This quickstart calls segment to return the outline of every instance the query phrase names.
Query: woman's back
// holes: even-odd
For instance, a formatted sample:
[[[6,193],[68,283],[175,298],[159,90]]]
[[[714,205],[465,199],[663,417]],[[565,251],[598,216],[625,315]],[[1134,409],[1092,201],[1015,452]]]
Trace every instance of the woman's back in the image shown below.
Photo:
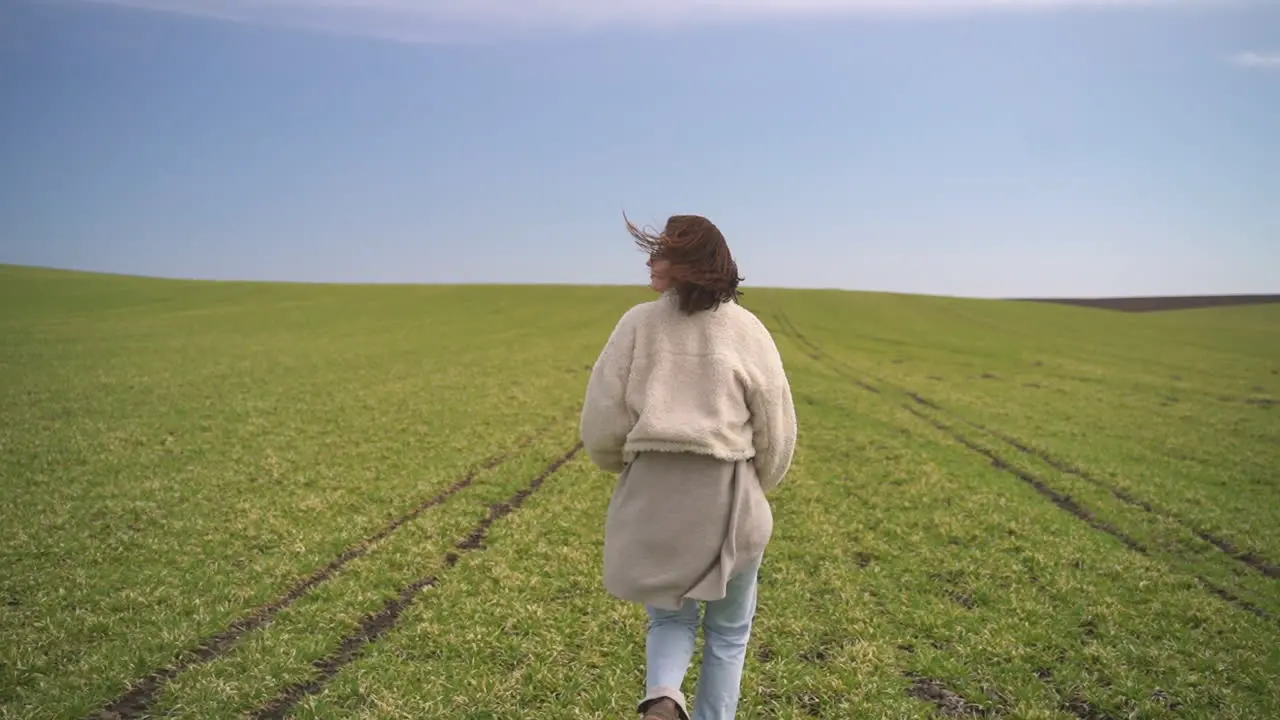
[[[752,407],[767,415],[772,398],[787,385],[770,333],[752,313],[734,302],[689,315],[679,309],[675,293],[666,293],[657,300],[636,306],[623,317],[617,331],[630,346],[629,358],[623,354],[616,359],[628,363],[624,393],[626,409],[633,423],[623,450],[629,455],[645,451],[695,452],[728,461],[752,459],[757,453]],[[781,406],[790,407],[790,397],[777,397]]]

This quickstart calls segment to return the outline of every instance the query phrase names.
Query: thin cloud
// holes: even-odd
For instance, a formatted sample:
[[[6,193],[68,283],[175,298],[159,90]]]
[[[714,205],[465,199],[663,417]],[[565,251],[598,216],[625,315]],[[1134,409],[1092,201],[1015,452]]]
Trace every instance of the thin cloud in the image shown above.
[[[1232,57],[1232,62],[1240,67],[1258,69],[1280,70],[1280,52],[1242,52]]]
[[[743,21],[896,16],[943,16],[974,13],[1120,7],[1176,7],[1230,4],[1219,0],[417,0],[133,0],[83,0],[89,2],[222,19],[236,22],[292,27],[413,42],[438,42],[491,39],[506,36],[556,32],[586,32],[614,27],[666,27]]]

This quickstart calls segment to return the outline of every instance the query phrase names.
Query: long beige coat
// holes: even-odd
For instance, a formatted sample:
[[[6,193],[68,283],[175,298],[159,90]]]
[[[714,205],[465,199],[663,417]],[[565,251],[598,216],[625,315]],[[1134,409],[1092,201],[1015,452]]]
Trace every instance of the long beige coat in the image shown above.
[[[727,584],[753,557],[763,552],[772,534],[772,513],[751,461],[722,461],[710,456],[687,453],[641,452],[621,473],[610,504],[606,522],[604,558],[604,584],[607,591],[621,599],[677,611],[685,598],[710,601],[725,597]]]
[[[780,484],[789,470],[797,440],[796,416],[788,379],[769,330],[750,312],[734,302],[691,315],[680,312],[675,294],[669,291],[658,299],[632,307],[619,321],[591,371],[580,424],[584,447],[596,466],[619,475],[606,520],[604,585],[616,597],[676,611],[684,598],[715,601],[724,597],[727,582],[766,547],[772,533],[772,514],[765,495]]]

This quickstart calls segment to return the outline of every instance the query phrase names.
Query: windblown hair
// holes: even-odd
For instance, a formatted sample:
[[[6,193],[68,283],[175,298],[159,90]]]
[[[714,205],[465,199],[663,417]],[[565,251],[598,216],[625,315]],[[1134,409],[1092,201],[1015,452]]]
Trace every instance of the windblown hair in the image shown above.
[[[665,259],[671,264],[670,277],[678,297],[680,309],[689,314],[705,310],[714,310],[722,303],[737,302],[741,295],[737,285],[745,279],[738,276],[738,269],[723,235],[715,225],[705,217],[694,215],[678,215],[670,217],[660,234],[638,228],[624,215],[628,230],[635,240],[637,245],[653,259]]]

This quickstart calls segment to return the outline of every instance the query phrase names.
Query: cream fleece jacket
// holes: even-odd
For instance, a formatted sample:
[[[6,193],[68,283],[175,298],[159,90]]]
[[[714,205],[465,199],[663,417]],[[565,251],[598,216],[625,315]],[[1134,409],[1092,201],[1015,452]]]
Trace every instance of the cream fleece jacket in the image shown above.
[[[769,331],[756,316],[736,303],[724,303],[715,310],[686,315],[679,308],[675,292],[669,291],[656,300],[633,306],[618,322],[594,366],[587,387],[579,430],[586,450],[597,467],[620,473],[639,451],[693,452],[729,461],[750,460],[766,493],[779,485],[789,469],[796,445],[797,426],[791,390],[776,346]]]

